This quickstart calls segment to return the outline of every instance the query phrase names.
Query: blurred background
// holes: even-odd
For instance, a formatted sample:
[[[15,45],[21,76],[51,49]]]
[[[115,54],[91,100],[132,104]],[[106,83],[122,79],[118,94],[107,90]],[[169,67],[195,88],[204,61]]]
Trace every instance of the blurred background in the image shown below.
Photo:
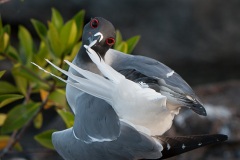
[[[205,105],[208,113],[208,117],[201,117],[189,111],[182,110],[182,116],[177,116],[172,129],[167,132],[166,135],[183,135],[215,133],[227,134],[230,140],[225,143],[196,150],[171,159],[175,160],[188,159],[240,159],[240,66],[240,0],[234,0],[147,0],[103,0],[105,1],[84,0],[0,0],[0,14],[2,18],[3,24],[10,24],[12,29],[11,38],[11,42],[17,45],[18,41],[17,36],[18,27],[20,24],[29,29],[32,34],[35,41],[38,42],[39,40],[30,21],[31,18],[38,19],[46,24],[51,18],[51,8],[54,7],[61,13],[66,21],[83,8],[86,11],[85,22],[94,17],[99,16],[103,17],[112,22],[116,29],[120,30],[124,39],[128,38],[135,35],[141,35],[141,38],[133,53],[154,58],[164,63],[181,75],[194,89],[199,97]],[[51,159],[61,159],[55,152],[42,149],[45,151],[40,153],[32,152],[8,157],[20,157],[37,160],[46,157],[51,157]],[[28,131],[28,135],[23,137],[23,142],[25,147],[40,148],[37,144],[32,144],[29,138],[35,131]],[[62,123],[57,117],[45,124],[47,128],[61,128]],[[1,70],[8,68],[7,64],[1,65]]]

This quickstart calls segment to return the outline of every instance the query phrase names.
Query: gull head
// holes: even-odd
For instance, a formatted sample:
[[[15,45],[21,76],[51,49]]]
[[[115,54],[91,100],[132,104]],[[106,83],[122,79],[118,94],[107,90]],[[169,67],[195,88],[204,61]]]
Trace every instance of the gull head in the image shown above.
[[[114,45],[116,36],[115,30],[114,26],[110,22],[103,18],[99,17],[96,17],[92,19],[91,18],[90,22],[85,25],[84,28],[82,39],[83,45],[86,45],[90,47],[103,58],[104,58],[106,52]]]

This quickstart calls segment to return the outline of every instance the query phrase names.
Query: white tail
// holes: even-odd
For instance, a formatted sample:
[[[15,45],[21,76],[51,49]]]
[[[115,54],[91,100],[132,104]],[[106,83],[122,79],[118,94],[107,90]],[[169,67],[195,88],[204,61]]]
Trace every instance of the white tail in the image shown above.
[[[112,93],[116,85],[123,79],[125,79],[125,77],[116,71],[104,62],[102,58],[98,56],[98,54],[88,46],[85,45],[86,50],[89,56],[103,74],[103,75],[107,77],[109,79],[106,79],[103,77],[99,75],[86,70],[84,70],[78,67],[70,62],[66,60],[65,61],[69,66],[75,70],[81,75],[86,78],[84,78],[74,75],[70,72],[68,72],[60,68],[52,63],[48,60],[46,59],[47,62],[59,71],[77,82],[75,82],[68,80],[67,81],[58,76],[55,75],[47,71],[36,64],[32,62],[32,63],[40,69],[48,73],[62,81],[78,89],[94,96],[105,100],[109,103],[112,104]]]
[[[97,66],[100,71],[101,71],[104,76],[105,76],[110,80],[117,84],[121,81],[119,80],[125,79],[125,76],[124,76],[113,69],[111,66],[107,65],[101,57],[102,56],[98,56],[98,54],[92,49],[88,46],[86,45],[83,46],[86,48],[86,51],[91,59]]]
[[[105,100],[109,103],[112,104],[112,99],[111,95],[114,83],[113,83],[110,81],[101,76],[96,74],[82,69],[67,61],[64,61],[68,64],[79,73],[85,77],[87,78],[87,79],[74,75],[70,72],[68,72],[58,67],[46,59],[47,62],[62,73],[74,80],[75,82],[69,80],[65,80],[62,78],[53,74],[48,71],[47,71],[38,65],[32,62],[31,63],[38,67],[40,69],[48,73],[62,81],[80,90],[97,97]]]

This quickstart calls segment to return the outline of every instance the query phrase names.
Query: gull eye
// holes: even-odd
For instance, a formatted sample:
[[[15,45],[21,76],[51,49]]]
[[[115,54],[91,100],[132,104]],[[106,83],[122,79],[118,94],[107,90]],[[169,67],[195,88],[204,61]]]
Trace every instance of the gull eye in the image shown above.
[[[90,26],[93,28],[97,28],[99,24],[99,21],[96,19],[92,19],[90,23]]]
[[[110,46],[111,46],[115,43],[115,39],[110,37],[111,38],[107,38],[106,40],[106,44]]]

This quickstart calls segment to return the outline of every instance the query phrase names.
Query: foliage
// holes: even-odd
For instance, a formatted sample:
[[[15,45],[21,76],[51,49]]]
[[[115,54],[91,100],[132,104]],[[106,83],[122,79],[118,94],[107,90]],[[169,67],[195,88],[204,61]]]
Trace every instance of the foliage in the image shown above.
[[[116,33],[116,41],[114,47],[114,49],[118,50],[125,53],[132,53],[133,50],[137,44],[140,38],[140,36],[134,36],[125,41],[122,40],[122,36],[119,30],[117,30]]]
[[[39,142],[39,143],[45,147],[50,149],[54,149],[53,144],[51,142],[51,137],[52,133],[56,131],[57,130],[48,130],[35,136],[34,137],[35,140]]]
[[[67,69],[67,65],[62,62],[65,59],[72,61],[80,48],[81,44],[80,37],[81,39],[83,28],[85,11],[81,11],[65,23],[61,15],[56,9],[52,9],[52,15],[51,20],[47,22],[47,25],[35,19],[31,19],[32,24],[40,40],[39,44],[35,43],[31,34],[25,26],[19,26],[18,32],[19,46],[15,48],[10,42],[11,29],[9,25],[3,25],[0,18],[0,60],[10,62],[12,67],[8,71],[4,71],[0,71],[0,109],[4,108],[9,111],[6,113],[0,113],[0,150],[10,146],[9,150],[13,147],[19,150],[22,147],[17,142],[25,129],[32,123],[37,129],[41,128],[44,120],[42,114],[43,112],[47,112],[49,108],[53,107],[63,120],[68,128],[72,126],[74,121],[74,117],[67,104],[65,96],[65,84],[51,77],[50,75],[43,72],[31,64],[32,61],[57,75],[61,76],[58,72],[47,65],[45,59],[49,59],[55,64],[62,68]],[[136,36],[124,41],[119,31],[117,31],[116,43],[114,46],[115,49],[122,51],[126,53],[131,53],[136,45],[140,37]],[[53,149],[51,142],[51,135],[54,130],[48,130],[35,136],[34,139],[47,148]],[[12,83],[4,79],[5,73],[6,72],[13,77],[14,82]],[[8,134],[12,134],[11,138]]]

